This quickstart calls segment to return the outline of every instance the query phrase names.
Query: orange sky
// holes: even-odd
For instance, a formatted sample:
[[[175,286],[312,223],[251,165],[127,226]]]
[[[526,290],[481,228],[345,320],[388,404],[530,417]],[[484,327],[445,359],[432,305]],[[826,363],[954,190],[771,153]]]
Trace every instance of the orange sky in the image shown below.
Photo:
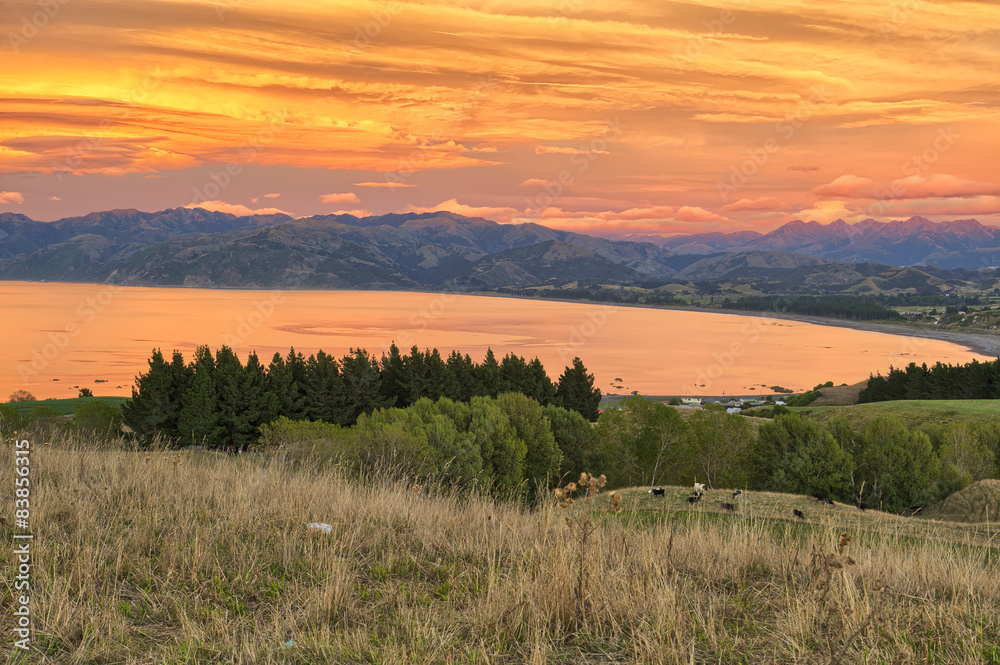
[[[772,228],[789,219],[891,219],[920,214],[936,220],[974,217],[1000,225],[1000,113],[1000,4],[985,1],[903,0],[881,3],[787,0],[720,0],[716,3],[618,0],[432,0],[267,2],[259,0],[162,1],[16,0],[5,2],[5,33],[0,40],[0,209],[45,220],[113,208],[161,209],[195,204],[226,211],[281,210],[297,216],[344,211],[377,213],[443,209],[505,221],[531,220],[573,230],[670,233]]]

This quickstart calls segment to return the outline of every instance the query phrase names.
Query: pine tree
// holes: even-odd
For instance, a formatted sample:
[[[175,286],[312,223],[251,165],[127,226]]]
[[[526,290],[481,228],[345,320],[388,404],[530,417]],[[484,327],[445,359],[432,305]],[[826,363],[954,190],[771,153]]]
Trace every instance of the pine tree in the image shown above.
[[[198,348],[192,366],[194,374],[192,383],[182,398],[178,422],[181,441],[189,445],[203,445],[214,448],[223,444],[223,433],[218,424],[219,418],[218,396],[215,386],[214,376],[215,362],[211,352],[206,345]]]
[[[407,403],[408,395],[408,388],[406,378],[406,369],[400,350],[394,341],[389,348],[388,355],[383,354],[380,363],[380,370],[381,392],[383,398],[390,406],[403,406]]]
[[[305,396],[300,385],[294,378],[292,367],[287,364],[280,354],[276,351],[269,365],[266,374],[266,383],[268,392],[272,393],[275,397],[278,416],[282,416],[292,420],[306,420],[305,407]]]
[[[353,420],[345,422],[343,415],[348,408],[349,397],[340,373],[340,367],[333,357],[321,350],[314,355],[311,355],[306,362],[305,404],[306,414],[309,419],[342,424],[353,424]]]
[[[160,433],[166,436],[175,438],[179,436],[178,419],[181,406],[181,398],[193,379],[193,371],[185,366],[183,358],[179,351],[175,351],[171,364],[166,363],[160,350],[154,349],[148,362],[150,371],[137,377],[132,390],[132,399],[126,402],[122,408],[123,421],[137,434],[145,439]]]
[[[567,367],[559,379],[556,394],[558,405],[578,412],[592,422],[596,421],[598,416],[598,409],[602,395],[600,389],[594,387],[594,375],[588,373],[579,357],[573,359],[573,367]]]
[[[488,348],[487,353],[483,362],[475,367],[474,372],[477,385],[477,394],[496,398],[500,391],[500,367],[491,348]]]
[[[371,414],[375,409],[389,407],[389,400],[382,395],[381,388],[382,383],[379,368],[379,362],[365,350],[352,348],[341,360],[341,368],[345,397],[345,403],[339,422],[343,425],[352,425],[362,413]]]
[[[474,395],[481,394],[478,387],[475,370],[475,365],[471,358],[468,354],[463,355],[457,351],[452,351],[446,362],[450,370],[456,381],[458,394],[456,398],[457,401],[468,402]]]

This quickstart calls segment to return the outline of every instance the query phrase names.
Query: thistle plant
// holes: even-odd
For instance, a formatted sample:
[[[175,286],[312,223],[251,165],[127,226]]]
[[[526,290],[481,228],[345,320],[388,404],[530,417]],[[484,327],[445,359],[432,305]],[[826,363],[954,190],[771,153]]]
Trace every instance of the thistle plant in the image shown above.
[[[581,511],[576,516],[564,515],[563,520],[570,534],[570,541],[576,544],[575,561],[574,607],[572,621],[574,629],[584,621],[587,609],[587,599],[585,591],[589,568],[587,559],[588,545],[591,538],[598,528],[598,523],[594,518],[598,511],[591,502],[587,511]],[[584,498],[590,498],[602,492],[607,482],[606,475],[595,476],[582,472],[577,482],[569,482],[566,486],[553,490],[559,510],[567,510],[576,502],[574,495],[582,493]],[[606,512],[621,513],[621,495],[613,490],[609,493],[610,503]]]

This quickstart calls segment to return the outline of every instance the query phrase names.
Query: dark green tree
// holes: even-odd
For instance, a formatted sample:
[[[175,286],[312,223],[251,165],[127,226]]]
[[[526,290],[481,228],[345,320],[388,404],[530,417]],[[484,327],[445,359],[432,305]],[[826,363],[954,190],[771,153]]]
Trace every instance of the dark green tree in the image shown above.
[[[587,419],[593,422],[598,420],[598,410],[602,396],[600,389],[594,386],[594,375],[588,373],[580,358],[574,358],[571,368],[567,367],[559,379],[556,394],[556,400],[558,405],[568,409],[575,410]]]
[[[388,407],[390,400],[384,397],[381,390],[380,363],[365,350],[352,348],[349,353],[341,359],[340,364],[344,390],[346,396],[344,408],[339,422],[343,425],[353,424],[362,413],[371,413],[376,409]]]
[[[555,440],[562,453],[561,474],[571,479],[577,479],[581,472],[589,472],[600,468],[596,463],[598,438],[595,427],[577,412],[550,404],[543,408],[543,413],[550,423]]]
[[[302,387],[295,378],[293,367],[287,363],[277,351],[273,357],[267,369],[266,376],[267,391],[275,395],[278,415],[293,420],[301,420],[306,419],[305,396]]]
[[[215,367],[215,360],[210,349],[206,345],[197,349],[193,363],[194,379],[180,401],[178,424],[180,442],[185,445],[203,445],[213,448],[223,445],[225,433],[219,425],[219,401],[214,379]]]
[[[691,450],[688,439],[690,430],[676,410],[656,401],[639,396],[632,396],[621,401],[616,408],[606,410],[599,419],[596,428],[600,451],[597,465],[608,477],[612,486],[670,484],[688,484],[693,473]]]
[[[896,512],[911,506],[925,503],[932,497],[932,485],[939,475],[940,463],[927,435],[918,431],[910,431],[899,418],[883,416],[870,423],[864,432],[861,452],[856,479],[860,477],[866,486],[861,498],[872,507],[879,506],[888,511]]]
[[[520,491],[522,480],[524,476],[524,464],[527,452],[527,446],[516,434],[515,429],[506,415],[493,398],[476,396],[470,402],[471,417],[469,431],[482,455],[484,475],[491,480],[494,489],[503,495],[512,495]]]
[[[500,391],[500,367],[491,348],[488,348],[486,355],[483,362],[475,367],[474,374],[477,386],[477,394],[496,398]]]
[[[132,391],[132,398],[122,406],[122,417],[126,425],[142,438],[147,439],[158,433],[174,438],[180,436],[178,422],[182,398],[193,381],[194,369],[184,364],[182,353],[175,351],[171,362],[167,363],[159,349],[154,349],[148,362],[149,368],[148,372],[137,376]]]

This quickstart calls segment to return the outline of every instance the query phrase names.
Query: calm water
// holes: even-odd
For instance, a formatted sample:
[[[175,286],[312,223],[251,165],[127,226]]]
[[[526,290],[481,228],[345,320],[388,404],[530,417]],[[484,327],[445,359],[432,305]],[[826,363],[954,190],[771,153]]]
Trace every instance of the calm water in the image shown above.
[[[615,392],[614,383],[647,394],[752,394],[774,384],[798,390],[826,381],[855,383],[874,371],[911,362],[966,362],[979,355],[950,343],[758,317],[484,297],[400,292],[311,291],[297,292],[121,287],[80,284],[0,282],[0,308],[4,329],[0,357],[1,400],[20,387],[40,398],[77,396],[77,386],[92,388],[96,394],[130,395],[135,375],[146,370],[146,361],[155,346],[168,355],[176,348],[190,358],[198,345],[231,345],[242,358],[255,349],[265,365],[276,350],[284,355],[291,345],[307,355],[321,349],[339,356],[352,347],[363,347],[379,356],[394,341],[405,350],[415,343],[422,348],[459,349],[480,361],[489,346],[499,357],[510,351],[528,358],[538,356],[554,379],[575,356],[580,356],[604,392]]]

